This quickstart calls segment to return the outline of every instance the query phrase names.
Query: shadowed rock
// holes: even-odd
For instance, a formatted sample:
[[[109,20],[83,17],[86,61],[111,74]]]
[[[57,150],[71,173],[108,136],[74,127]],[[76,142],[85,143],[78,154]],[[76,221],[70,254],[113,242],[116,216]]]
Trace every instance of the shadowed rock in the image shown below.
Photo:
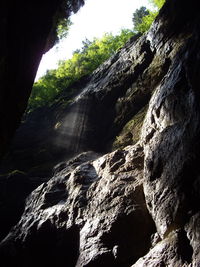
[[[28,100],[35,77],[37,69],[43,54],[53,46],[57,37],[56,28],[59,20],[65,16],[68,18],[72,12],[76,12],[84,2],[83,0],[70,0],[66,1],[60,0],[53,0],[50,2],[46,0],[40,2],[31,0],[29,2],[21,1],[10,1],[2,0],[0,4],[1,13],[0,24],[1,43],[0,56],[0,82],[1,86],[0,95],[0,160],[6,151],[12,137],[21,120],[21,118],[26,108]]]
[[[56,165],[53,178],[42,184],[30,194],[26,201],[25,210],[20,220],[0,244],[0,254],[4,267],[27,266],[27,260],[30,266],[74,266],[79,267],[120,266],[180,266],[197,267],[200,263],[199,247],[200,227],[199,221],[200,183],[200,152],[200,103],[199,99],[200,59],[200,20],[197,8],[197,0],[186,4],[179,0],[166,3],[148,33],[130,42],[117,54],[98,68],[80,88],[81,92],[70,106],[58,115],[56,137],[62,136],[65,119],[68,115],[67,111],[75,109],[81,116],[77,118],[80,123],[74,129],[81,129],[81,135],[75,135],[75,141],[82,137],[84,147],[97,152],[85,152],[69,161],[64,161]],[[131,119],[149,103],[138,143],[104,155],[97,154],[109,148],[110,142]],[[89,107],[82,109],[80,104],[85,99],[91,99]],[[92,135],[87,133],[88,125],[93,125]]]

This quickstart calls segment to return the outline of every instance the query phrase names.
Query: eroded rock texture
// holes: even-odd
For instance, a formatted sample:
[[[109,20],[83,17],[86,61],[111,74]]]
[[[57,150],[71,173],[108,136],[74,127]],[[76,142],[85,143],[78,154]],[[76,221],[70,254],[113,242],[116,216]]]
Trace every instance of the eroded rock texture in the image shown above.
[[[57,167],[56,173],[53,179],[37,188],[29,197],[26,204],[26,209],[22,219],[9,236],[2,242],[3,252],[8,253],[13,245],[12,236],[18,237],[16,241],[26,247],[25,252],[21,246],[13,248],[15,257],[11,258],[15,264],[18,255],[23,254],[25,263],[31,255],[35,255],[30,266],[34,266],[38,262],[42,262],[46,265],[55,266],[58,259],[58,266],[65,266],[67,257],[67,266],[101,266],[105,264],[109,266],[128,266],[138,258],[146,253],[150,245],[150,236],[155,230],[154,223],[146,208],[142,185],[143,179],[143,153],[140,146],[134,147],[129,147],[124,150],[111,153],[101,157],[93,152],[84,153],[67,163]],[[132,166],[134,161],[134,169]],[[49,256],[47,260],[47,253]],[[66,253],[63,252],[67,249]]]
[[[200,191],[199,165],[200,113],[199,89],[200,65],[200,19],[198,15],[197,1],[193,0],[189,4],[177,0],[168,1],[148,33],[130,42],[115,56],[106,62],[84,83],[80,93],[68,110],[75,108],[81,116],[75,117],[80,123],[74,124],[75,131],[82,134],[75,136],[76,143],[88,149],[94,148],[95,152],[85,152],[68,161],[64,161],[55,167],[53,178],[42,184],[30,194],[26,201],[25,210],[18,223],[0,243],[0,255],[5,267],[18,266],[43,266],[74,266],[78,267],[89,266],[93,267],[104,266],[153,266],[187,266],[198,267],[200,263],[200,213],[199,209]],[[110,142],[121,129],[128,129],[129,139],[134,143],[133,137],[137,127],[128,128],[126,123],[145,110],[146,114],[139,139],[137,143],[104,155],[98,154],[109,147]],[[64,111],[58,117],[56,130],[58,135],[63,135],[67,116]],[[87,130],[92,124],[94,128],[89,134]],[[84,104],[82,110],[80,103]],[[94,123],[96,117],[98,123]]]

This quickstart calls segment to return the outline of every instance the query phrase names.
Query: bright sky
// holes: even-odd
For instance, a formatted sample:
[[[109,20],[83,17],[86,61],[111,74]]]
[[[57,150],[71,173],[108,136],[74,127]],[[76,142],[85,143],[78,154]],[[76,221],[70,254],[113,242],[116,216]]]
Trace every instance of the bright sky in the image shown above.
[[[133,29],[132,16],[136,9],[142,6],[148,7],[148,0],[85,0],[85,5],[75,14],[71,16],[71,20],[73,24],[70,28],[67,38],[61,42],[44,55],[41,61],[36,78],[36,80],[40,77],[45,74],[47,69],[52,69],[56,68],[59,60],[63,59],[67,59],[71,57],[73,52],[74,51],[82,46],[82,41],[86,39],[92,40],[95,37],[102,37],[105,32],[111,32],[116,35],[122,28],[126,28]]]

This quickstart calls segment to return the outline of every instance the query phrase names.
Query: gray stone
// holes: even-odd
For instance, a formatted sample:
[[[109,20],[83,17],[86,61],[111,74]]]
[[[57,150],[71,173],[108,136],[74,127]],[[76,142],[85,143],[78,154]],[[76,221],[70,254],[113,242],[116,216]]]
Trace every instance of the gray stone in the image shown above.
[[[26,254],[26,247],[31,247],[33,252],[38,250],[43,235],[50,241],[55,259],[59,253],[60,246],[53,244],[51,240],[58,240],[62,244],[64,244],[66,236],[70,235],[70,230],[76,237],[77,235],[74,229],[78,229],[78,238],[77,243],[81,247],[73,246],[73,240],[68,239],[67,246],[72,248],[68,252],[69,254],[72,249],[78,257],[76,266],[101,266],[104,260],[108,262],[110,266],[127,266],[145,253],[149,249],[151,235],[155,230],[153,222],[146,207],[144,198],[142,182],[143,182],[143,153],[141,147],[137,145],[134,147],[128,147],[124,150],[111,153],[92,161],[92,159],[97,156],[89,153],[72,160],[70,165],[59,172],[48,182],[43,184],[34,191],[27,200],[26,208],[21,220],[14,228],[10,234],[1,242],[1,248],[9,247],[7,251],[11,251],[11,246],[15,248],[16,254]],[[65,261],[65,255],[60,255],[60,264]],[[86,157],[88,161],[88,154],[91,158],[90,161],[84,162],[80,160]],[[16,263],[15,257],[11,254],[8,257]],[[39,254],[42,263],[46,254],[43,255]],[[118,164],[119,158],[123,160],[123,164]],[[39,260],[38,255],[35,255],[35,259]],[[74,166],[73,162],[79,165]]]
[[[87,130],[89,125],[96,126],[92,129],[95,151],[103,152],[113,138],[124,125],[146,106],[151,97],[138,144],[103,155],[91,151],[81,154],[69,161],[64,161],[56,165],[53,178],[42,184],[30,194],[26,201],[25,210],[20,220],[0,244],[0,254],[2,262],[5,261],[4,267],[29,266],[61,266],[92,267],[109,266],[113,267],[146,266],[177,266],[198,267],[200,263],[199,247],[200,221],[199,205],[200,201],[200,163],[200,115],[199,92],[200,60],[199,11],[196,0],[188,4],[183,1],[167,1],[148,33],[130,42],[113,57],[95,71],[81,89],[81,93],[75,98],[71,107],[80,111],[79,103],[84,103],[85,116],[79,118],[80,125],[74,124],[74,130],[81,129],[80,141],[78,132],[75,139],[87,148],[91,148],[90,139]],[[64,125],[64,117],[69,115],[63,112],[56,123],[58,132]],[[86,100],[92,105],[86,108]]]

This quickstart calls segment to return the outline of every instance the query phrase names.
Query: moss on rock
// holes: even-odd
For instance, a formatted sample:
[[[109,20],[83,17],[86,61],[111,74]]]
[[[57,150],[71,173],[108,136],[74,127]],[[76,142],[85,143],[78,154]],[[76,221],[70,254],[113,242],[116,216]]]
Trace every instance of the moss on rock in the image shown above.
[[[140,135],[141,129],[143,122],[145,116],[147,111],[147,106],[146,106],[143,108],[135,115],[133,117],[123,128],[119,134],[115,139],[113,143],[112,148],[113,150],[121,148],[119,149],[121,149],[129,145],[132,145],[138,142]]]

